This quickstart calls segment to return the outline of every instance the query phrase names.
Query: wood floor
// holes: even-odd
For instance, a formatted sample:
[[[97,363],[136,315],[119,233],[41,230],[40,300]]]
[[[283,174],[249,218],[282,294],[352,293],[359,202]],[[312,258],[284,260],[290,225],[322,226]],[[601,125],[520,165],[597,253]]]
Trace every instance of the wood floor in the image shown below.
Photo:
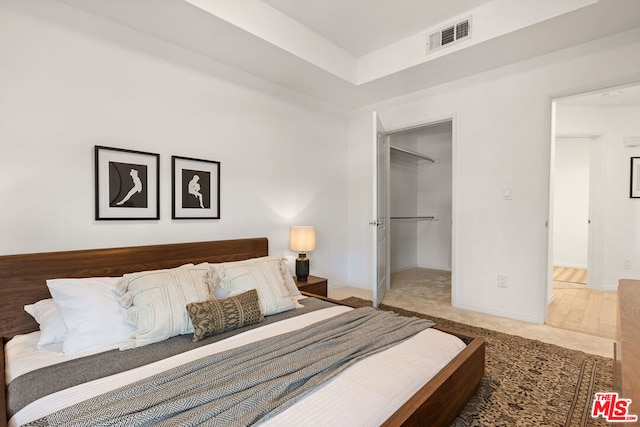
[[[612,339],[615,339],[617,303],[617,292],[606,292],[594,290],[584,286],[580,288],[554,288],[553,293],[554,299],[548,307],[547,320],[548,325],[564,329]]]
[[[566,282],[587,285],[587,271],[586,269],[555,266],[553,269],[553,281]]]

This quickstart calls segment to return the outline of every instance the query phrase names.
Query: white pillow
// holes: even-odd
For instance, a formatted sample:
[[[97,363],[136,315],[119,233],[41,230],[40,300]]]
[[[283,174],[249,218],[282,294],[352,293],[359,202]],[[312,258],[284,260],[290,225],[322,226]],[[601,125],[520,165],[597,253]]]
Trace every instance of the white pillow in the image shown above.
[[[60,314],[53,299],[49,298],[24,307],[25,311],[33,317],[39,325],[41,333],[37,346],[39,350],[44,346],[62,342],[67,331],[63,319]]]
[[[196,265],[190,264],[172,269],[148,271],[124,275],[117,286],[120,294],[122,303],[127,309],[127,319],[136,326],[135,332],[126,343],[121,346],[121,350],[142,346],[167,339],[173,336],[194,333],[193,326],[186,308],[186,304],[207,300],[210,296],[208,287],[204,280],[208,272],[207,264]]]
[[[300,292],[299,288],[296,285],[294,279],[293,281],[293,277],[288,270],[284,273],[285,283],[285,284],[289,290],[293,298],[297,300],[301,298],[304,298]]]
[[[127,321],[125,316],[126,310],[121,304],[119,296],[114,289],[120,278],[99,277],[97,278],[71,279],[57,279],[47,280],[47,285],[67,329],[63,343],[63,354],[75,354],[88,351],[93,351],[118,344],[128,339],[135,327]]]
[[[296,308],[300,306],[294,297],[287,283],[286,277],[289,276],[294,287],[293,279],[289,275],[284,258],[277,256],[272,256],[227,263],[212,264],[210,278],[215,278],[215,288],[211,291],[215,296],[222,295],[226,290],[227,296],[234,296],[255,288],[258,294],[262,312],[266,316]],[[213,281],[209,280],[210,286]],[[297,294],[300,294],[296,287]]]
[[[264,261],[280,260],[279,268],[281,269],[286,286],[290,293],[296,300],[302,296],[298,288],[288,267],[288,261],[284,254],[279,254],[279,255],[256,258],[241,261],[226,263],[227,265],[236,264],[261,262]],[[229,292],[220,286],[216,271],[216,266],[222,264],[208,264],[211,266],[210,273],[206,279],[210,286],[210,290],[215,298],[218,299],[229,297]]]
[[[282,252],[281,256],[283,261],[283,273],[285,277],[285,282],[293,297],[297,299],[305,298],[300,292],[299,288],[297,287],[293,278],[295,274],[293,273],[295,270],[295,261],[296,257],[286,256]],[[293,259],[293,269],[289,262]]]

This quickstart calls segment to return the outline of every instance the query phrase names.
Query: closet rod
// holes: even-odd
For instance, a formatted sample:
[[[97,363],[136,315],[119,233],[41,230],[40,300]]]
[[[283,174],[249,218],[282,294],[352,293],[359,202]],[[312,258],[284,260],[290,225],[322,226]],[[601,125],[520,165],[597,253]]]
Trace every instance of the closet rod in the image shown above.
[[[390,146],[391,149],[394,150],[422,159],[429,161],[432,163],[435,163],[435,160],[432,158],[420,153],[402,148],[393,146]]]
[[[408,217],[390,217],[390,219],[395,220],[434,220],[438,218],[435,216],[416,216],[410,217],[406,216]]]

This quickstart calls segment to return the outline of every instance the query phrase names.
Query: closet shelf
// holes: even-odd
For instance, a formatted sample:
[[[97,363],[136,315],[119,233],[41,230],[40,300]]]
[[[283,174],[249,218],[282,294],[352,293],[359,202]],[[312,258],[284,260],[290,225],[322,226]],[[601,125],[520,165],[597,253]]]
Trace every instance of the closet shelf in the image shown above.
[[[435,163],[435,160],[432,158],[423,154],[410,150],[405,149],[400,147],[390,146],[390,150],[398,152],[405,154],[415,157],[419,159],[426,160],[432,163]]]
[[[433,216],[393,216],[389,218],[392,220],[438,220],[440,216],[436,215],[431,215]]]

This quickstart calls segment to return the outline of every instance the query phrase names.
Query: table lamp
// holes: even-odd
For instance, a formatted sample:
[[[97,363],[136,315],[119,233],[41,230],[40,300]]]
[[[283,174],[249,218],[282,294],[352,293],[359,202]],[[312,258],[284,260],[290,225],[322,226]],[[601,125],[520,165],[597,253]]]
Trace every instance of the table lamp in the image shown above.
[[[289,244],[290,250],[299,252],[299,256],[296,260],[296,276],[298,281],[307,281],[309,274],[309,260],[306,255],[306,252],[315,250],[316,244],[316,238],[315,227],[311,226],[292,226],[290,229],[290,237]]]

